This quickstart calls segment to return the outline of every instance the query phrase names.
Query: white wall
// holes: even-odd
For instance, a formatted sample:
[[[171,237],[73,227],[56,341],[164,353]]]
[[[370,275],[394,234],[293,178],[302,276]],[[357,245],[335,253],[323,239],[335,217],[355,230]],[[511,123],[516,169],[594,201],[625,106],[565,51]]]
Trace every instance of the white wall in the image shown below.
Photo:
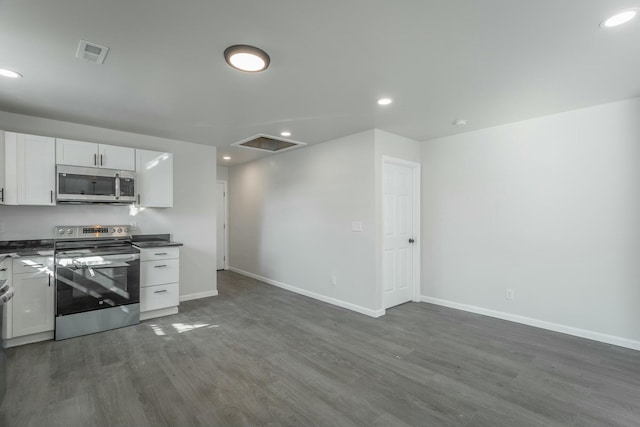
[[[231,167],[229,172],[230,250],[230,269],[239,270],[287,287],[301,293],[371,315],[379,308],[375,290],[375,282],[374,143],[374,130],[276,155],[245,164]],[[351,232],[352,221],[363,221],[364,232]],[[332,286],[331,276],[336,276],[337,284]]]
[[[228,172],[229,168],[227,167],[221,166],[217,166],[217,180],[224,181],[228,181]]]
[[[79,206],[69,205],[50,207],[0,206],[0,221],[5,225],[5,232],[0,234],[0,240],[51,238],[54,225],[107,223],[118,224],[130,224],[135,221],[138,228],[137,234],[160,233],[171,233],[175,240],[185,244],[181,249],[180,281],[182,297],[215,294],[217,289],[215,268],[210,268],[216,257],[215,218],[215,192],[211,191],[216,181],[216,148],[179,141],[15,114],[0,111],[0,129],[11,131],[36,134],[170,152],[174,153],[174,207],[166,209],[147,209],[133,216],[128,206]]]
[[[377,225],[376,230],[376,244],[375,248],[376,270],[376,287],[377,307],[382,309],[383,305],[382,296],[383,283],[382,267],[383,241],[383,220],[382,216],[383,208],[382,186],[383,170],[383,157],[386,156],[417,163],[421,163],[421,143],[416,141],[387,132],[376,129],[375,135],[375,220]],[[415,201],[420,204],[420,199]],[[419,241],[415,247],[419,247]],[[415,281],[420,282],[419,278]]]
[[[633,99],[430,141],[423,144],[422,219],[423,240],[422,290],[427,299],[504,317],[640,349],[640,99]],[[506,288],[515,289],[515,301],[506,301]]]

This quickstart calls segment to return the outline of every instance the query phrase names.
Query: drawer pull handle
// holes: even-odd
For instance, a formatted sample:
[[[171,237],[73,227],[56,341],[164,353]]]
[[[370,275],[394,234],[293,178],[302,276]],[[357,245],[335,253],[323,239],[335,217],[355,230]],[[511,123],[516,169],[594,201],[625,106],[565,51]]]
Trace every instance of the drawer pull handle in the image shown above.
[[[0,272],[3,272],[7,271],[7,268],[2,268],[1,270],[0,268]]]
[[[155,253],[156,256],[168,255],[168,254],[167,252],[164,252],[160,253]]]
[[[45,265],[41,264],[31,264],[27,266],[31,267],[42,267]]]
[[[158,266],[154,266],[154,268],[165,268],[169,266],[166,265],[156,265]]]
[[[162,293],[166,293],[169,291],[167,290],[161,290],[157,291],[154,291],[154,293],[158,294]]]

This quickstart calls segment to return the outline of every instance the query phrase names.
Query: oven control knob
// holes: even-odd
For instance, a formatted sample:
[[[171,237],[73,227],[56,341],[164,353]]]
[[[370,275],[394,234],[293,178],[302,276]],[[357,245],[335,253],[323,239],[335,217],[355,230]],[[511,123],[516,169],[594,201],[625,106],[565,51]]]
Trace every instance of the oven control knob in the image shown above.
[[[117,229],[118,233],[122,233],[122,228],[119,228]]]
[[[66,230],[66,232],[69,236],[70,235],[73,233],[73,229],[69,228]]]
[[[63,235],[65,233],[65,229],[64,228],[61,228],[58,230],[58,234]]]
[[[111,231],[112,233],[116,233],[116,228],[112,228]]]

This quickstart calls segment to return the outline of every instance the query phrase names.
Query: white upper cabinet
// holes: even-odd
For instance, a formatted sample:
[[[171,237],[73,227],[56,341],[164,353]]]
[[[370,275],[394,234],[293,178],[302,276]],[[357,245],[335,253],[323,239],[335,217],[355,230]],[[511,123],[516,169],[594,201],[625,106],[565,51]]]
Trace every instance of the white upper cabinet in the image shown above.
[[[19,205],[55,205],[55,139],[50,137],[5,132],[5,191],[4,198],[6,204]]]
[[[58,164],[78,166],[93,167],[98,166],[98,144],[93,143],[56,138],[56,163]]]
[[[136,160],[137,189],[138,197],[138,205],[142,207],[173,207],[173,153],[168,153],[137,149],[135,154]]]
[[[135,148],[99,144],[98,153],[99,151],[99,166],[104,168],[135,171]]]
[[[135,149],[127,147],[123,147],[57,138],[56,141],[56,164],[90,167],[98,167],[111,169],[130,170],[135,170]]]

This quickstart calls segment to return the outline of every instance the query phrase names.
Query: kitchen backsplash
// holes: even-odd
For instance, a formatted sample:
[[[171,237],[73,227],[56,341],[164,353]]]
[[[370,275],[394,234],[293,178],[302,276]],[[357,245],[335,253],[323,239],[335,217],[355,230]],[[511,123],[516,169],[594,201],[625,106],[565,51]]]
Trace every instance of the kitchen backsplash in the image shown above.
[[[0,240],[36,239],[53,238],[53,229],[55,225],[83,225],[112,224],[128,224],[136,227],[133,232],[137,234],[144,233],[166,232],[168,228],[161,209],[147,209],[141,210],[132,206],[86,205],[63,205],[51,207],[41,206],[0,206]]]

